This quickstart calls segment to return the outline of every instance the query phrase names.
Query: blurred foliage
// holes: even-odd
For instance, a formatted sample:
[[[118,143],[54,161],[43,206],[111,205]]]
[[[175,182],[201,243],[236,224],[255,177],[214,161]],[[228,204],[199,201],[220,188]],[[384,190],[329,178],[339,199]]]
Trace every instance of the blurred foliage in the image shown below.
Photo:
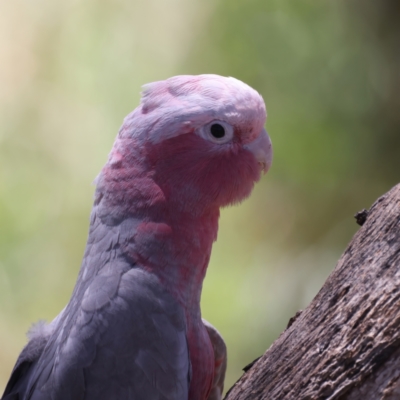
[[[229,356],[227,388],[240,376],[242,367],[264,352],[299,308],[305,307],[317,292],[357,228],[352,215],[369,204],[399,181],[400,105],[399,6],[395,0],[374,1],[250,0],[246,1],[118,0],[52,2],[48,0],[0,2],[0,343],[0,392],[7,381],[11,369],[26,339],[24,335],[31,323],[39,319],[51,320],[66,305],[74,285],[85,243],[93,188],[90,184],[104,163],[122,118],[138,104],[140,84],[178,74],[216,73],[237,77],[256,88],[266,100],[269,116],[267,127],[274,145],[274,165],[246,203],[222,212],[219,237],[214,249],[203,293],[203,315],[219,329],[227,341]]]

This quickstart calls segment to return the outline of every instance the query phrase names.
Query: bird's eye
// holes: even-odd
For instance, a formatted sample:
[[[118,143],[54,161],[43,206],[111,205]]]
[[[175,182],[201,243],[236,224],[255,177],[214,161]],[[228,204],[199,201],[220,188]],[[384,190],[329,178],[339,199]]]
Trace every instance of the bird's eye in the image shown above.
[[[224,137],[225,135],[225,131],[224,127],[221,124],[215,123],[211,125],[210,129],[211,135],[215,137],[216,139],[220,139]]]
[[[230,142],[234,136],[234,131],[232,126],[226,122],[218,120],[215,120],[200,128],[199,133],[204,139],[211,141],[215,143],[222,144]]]

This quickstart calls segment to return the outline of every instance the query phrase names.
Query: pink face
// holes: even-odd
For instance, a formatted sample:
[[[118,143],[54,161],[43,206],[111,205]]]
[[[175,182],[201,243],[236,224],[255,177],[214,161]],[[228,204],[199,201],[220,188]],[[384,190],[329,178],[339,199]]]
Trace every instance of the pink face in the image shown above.
[[[250,140],[249,129],[243,130],[239,126],[232,127],[231,138],[228,132],[229,124],[222,125],[221,121],[212,121],[205,129],[201,128],[202,132],[198,130],[175,136],[155,144],[149,144],[146,148],[146,156],[154,172],[153,179],[162,189],[167,198],[185,205],[190,209],[199,204],[203,206],[215,206],[220,207],[239,202],[249,196],[255,183],[259,180],[262,172],[266,172],[271,162],[271,144],[265,130],[252,135]],[[213,139],[213,134],[218,137]],[[210,138],[206,137],[210,133]],[[224,133],[227,137],[223,138]]]

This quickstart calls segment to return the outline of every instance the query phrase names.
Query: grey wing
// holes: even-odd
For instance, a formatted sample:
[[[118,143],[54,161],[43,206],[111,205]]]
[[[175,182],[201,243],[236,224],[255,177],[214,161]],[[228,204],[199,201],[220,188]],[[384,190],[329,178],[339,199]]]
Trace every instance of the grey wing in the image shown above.
[[[138,268],[128,268],[122,263],[113,262],[109,268],[105,268],[89,284],[82,299],[78,305],[72,301],[74,310],[67,308],[62,319],[52,335],[30,375],[26,391],[20,400],[92,400],[96,399],[147,400],[188,400],[190,366],[184,315],[181,308],[160,284],[156,277]]]
[[[214,326],[204,319],[203,318],[203,323],[205,326],[211,341],[212,346],[214,351],[214,373],[213,384],[209,395],[207,400],[221,400],[223,392],[225,376],[227,365],[227,349],[224,341],[221,335]]]
[[[34,370],[38,360],[45,347],[47,341],[47,337],[44,333],[33,337],[25,347],[21,353],[12,372],[11,376],[8,382],[2,397],[3,400],[17,400],[21,398],[21,394],[25,392],[31,375]]]
[[[65,309],[48,325],[44,321],[40,321],[32,326],[28,333],[29,341],[22,351],[18,358],[4,392],[1,400],[17,400],[23,398],[23,393],[25,393],[31,376],[35,370],[37,363],[41,356],[51,334],[59,319],[62,315]]]

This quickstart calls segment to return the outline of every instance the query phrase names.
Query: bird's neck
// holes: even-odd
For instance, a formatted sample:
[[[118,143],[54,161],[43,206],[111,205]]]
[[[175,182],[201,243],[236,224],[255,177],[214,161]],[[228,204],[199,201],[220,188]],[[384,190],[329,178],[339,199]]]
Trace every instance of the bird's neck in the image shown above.
[[[179,207],[171,198],[167,199],[163,195],[163,190],[152,179],[147,177],[139,178],[129,184],[130,190],[125,186],[120,174],[112,186],[112,194],[101,185],[97,188],[95,207],[93,212],[103,223],[112,227],[113,235],[118,237],[117,254],[130,262],[155,274],[167,289],[195,319],[200,318],[200,301],[202,285],[206,272],[210,257],[212,245],[217,236],[219,213],[219,207],[210,207],[206,209],[189,211],[187,207]]]
[[[166,217],[160,218],[156,215],[148,215],[139,222],[134,231],[126,235],[124,239],[126,242],[133,243],[134,247],[128,246],[122,249],[131,260],[157,275],[162,283],[184,307],[194,311],[199,309],[202,285],[209,261],[212,245],[216,237],[218,226],[218,210],[194,217],[189,214],[174,215],[173,210],[165,209]]]

